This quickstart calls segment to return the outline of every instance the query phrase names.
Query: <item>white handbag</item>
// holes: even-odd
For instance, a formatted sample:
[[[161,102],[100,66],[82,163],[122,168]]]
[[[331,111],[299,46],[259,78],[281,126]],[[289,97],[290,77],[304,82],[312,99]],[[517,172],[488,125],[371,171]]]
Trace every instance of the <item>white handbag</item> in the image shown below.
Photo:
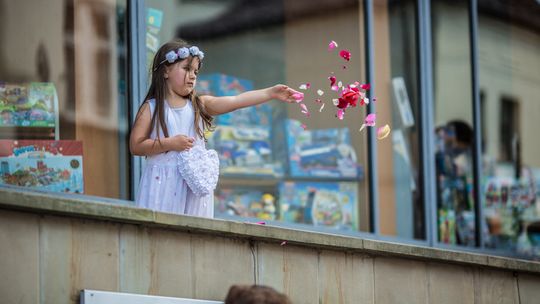
[[[211,149],[207,149],[202,145],[197,144],[187,151],[178,152],[178,170],[194,194],[198,196],[203,196],[212,194],[217,185],[219,174],[219,158],[217,152]]]

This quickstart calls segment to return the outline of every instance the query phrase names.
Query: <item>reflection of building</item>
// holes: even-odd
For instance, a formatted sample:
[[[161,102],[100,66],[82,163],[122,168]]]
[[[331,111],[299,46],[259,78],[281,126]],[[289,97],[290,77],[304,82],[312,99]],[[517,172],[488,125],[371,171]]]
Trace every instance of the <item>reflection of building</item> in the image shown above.
[[[0,165],[0,175],[2,175],[10,173],[9,167],[9,163],[6,161],[2,161]]]

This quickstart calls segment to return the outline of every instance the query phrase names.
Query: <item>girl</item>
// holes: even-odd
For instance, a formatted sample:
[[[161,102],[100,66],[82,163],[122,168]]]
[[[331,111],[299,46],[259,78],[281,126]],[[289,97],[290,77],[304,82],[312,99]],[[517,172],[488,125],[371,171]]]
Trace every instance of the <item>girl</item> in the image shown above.
[[[157,52],[153,61],[151,83],[144,102],[139,109],[130,136],[130,149],[132,154],[147,157],[146,166],[141,177],[140,186],[136,201],[137,206],[161,211],[213,218],[213,195],[209,195],[211,199],[202,200],[191,191],[177,169],[178,160],[175,153],[166,153],[170,151],[183,151],[191,148],[196,144],[204,145],[204,132],[212,129],[213,116],[230,112],[238,109],[263,103],[273,99],[289,102],[294,102],[293,94],[299,93],[284,85],[277,85],[264,89],[245,92],[236,96],[215,97],[211,96],[198,96],[194,90],[198,73],[205,55],[196,46],[192,46],[181,40],[174,40],[163,45]]]

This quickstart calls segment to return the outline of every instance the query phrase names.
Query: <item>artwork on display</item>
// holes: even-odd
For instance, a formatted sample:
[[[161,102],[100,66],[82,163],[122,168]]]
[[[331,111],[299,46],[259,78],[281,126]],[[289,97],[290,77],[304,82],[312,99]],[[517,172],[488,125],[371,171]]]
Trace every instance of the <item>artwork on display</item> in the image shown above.
[[[83,177],[83,154],[81,141],[62,140],[58,141],[52,140],[0,140],[0,183],[4,184],[57,192],[83,193],[84,188]]]
[[[279,209],[280,219],[285,222],[307,224],[317,226],[330,227],[342,230],[358,230],[358,184],[353,182],[294,182],[288,181],[282,182],[279,186]]]
[[[236,187],[233,189],[221,188],[216,191],[215,198],[215,216],[224,215],[237,216],[255,218],[263,220],[273,220],[277,219],[277,209],[275,197],[271,194],[254,189]]]
[[[220,157],[221,173],[225,175],[261,175],[275,177],[283,177],[283,164],[275,159],[272,142],[272,107],[266,103],[253,107],[249,107],[218,116],[216,120],[216,130],[208,136],[209,146],[217,151]],[[222,74],[199,75],[197,86],[197,90],[201,95],[208,94],[215,96],[225,96],[236,95],[252,89],[253,85],[251,81]]]
[[[304,130],[298,120],[287,119],[285,121],[286,139],[288,148],[289,168],[290,177],[307,177],[344,178],[359,178],[363,176],[362,168],[357,162],[356,152],[351,144],[350,136],[348,128],[334,128],[326,129]]]
[[[36,83],[38,82],[20,84],[8,83],[4,83],[0,82],[0,127],[48,127],[55,128],[58,124],[58,99],[56,89],[53,83]]]

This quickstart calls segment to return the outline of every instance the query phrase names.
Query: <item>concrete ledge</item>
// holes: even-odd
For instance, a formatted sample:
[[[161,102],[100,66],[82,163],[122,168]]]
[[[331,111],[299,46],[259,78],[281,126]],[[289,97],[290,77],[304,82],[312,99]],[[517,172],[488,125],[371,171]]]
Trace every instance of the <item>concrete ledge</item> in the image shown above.
[[[0,209],[21,210],[26,212],[62,215],[69,217],[78,217],[151,226],[165,227],[170,229],[238,238],[258,240],[273,243],[280,243],[285,240],[289,244],[312,248],[330,249],[340,251],[363,253],[376,256],[393,256],[428,261],[433,261],[474,266],[481,266],[506,270],[536,273],[540,273],[540,263],[538,262],[473,253],[373,240],[355,237],[316,232],[291,229],[266,225],[216,219],[210,219],[156,212],[151,210],[132,207],[129,202],[122,200],[105,199],[97,197],[23,190],[16,188],[1,186],[0,191]]]

